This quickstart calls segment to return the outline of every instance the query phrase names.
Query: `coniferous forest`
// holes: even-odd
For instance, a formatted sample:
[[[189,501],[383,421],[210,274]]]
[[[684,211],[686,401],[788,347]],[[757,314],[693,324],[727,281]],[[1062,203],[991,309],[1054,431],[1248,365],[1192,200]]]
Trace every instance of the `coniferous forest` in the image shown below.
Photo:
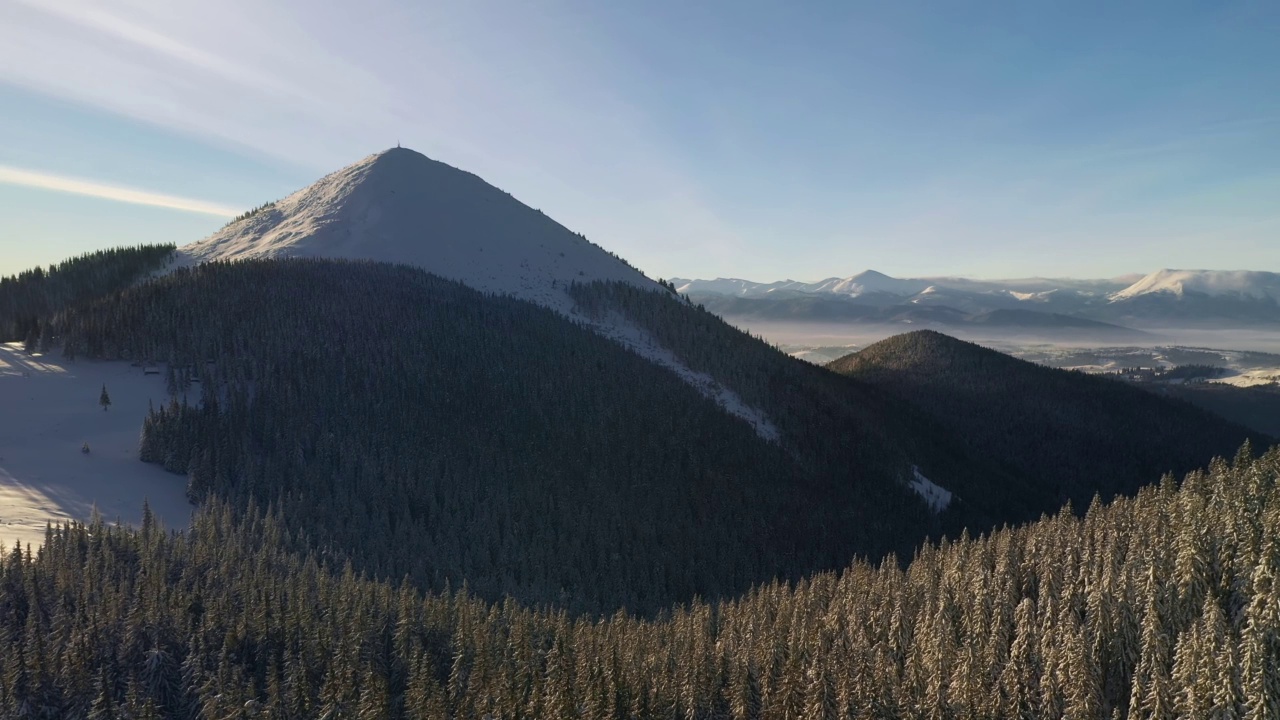
[[[488,604],[464,589],[423,595],[409,583],[378,582],[315,551],[287,552],[289,530],[258,507],[241,514],[211,501],[186,534],[171,535],[147,520],[136,531],[95,522],[52,530],[39,553],[10,552],[0,565],[0,707],[5,717],[120,718],[976,718],[1275,718],[1280,706],[1280,450],[1257,459],[1247,452],[1176,482],[1172,477],[1108,505],[1096,501],[1081,518],[1067,510],[1024,527],[924,547],[904,570],[893,558],[783,583],[767,583],[739,598],[714,604],[693,601],[647,621],[620,613],[602,621],[508,601]]]
[[[1151,396],[1144,410],[1164,416],[1117,426],[1133,451],[1068,434],[1049,461],[1037,455],[1057,426],[1028,425],[1034,435],[1018,442],[1019,399],[965,387],[980,408],[958,419],[945,416],[948,401],[872,373],[850,377],[794,360],[673,295],[598,282],[568,289],[585,318],[621,315],[769,417],[780,432],[772,442],[668,371],[544,307],[474,290],[403,265],[311,260],[212,262],[139,283],[173,248],[140,248],[83,260],[90,286],[28,279],[0,286],[0,323],[71,359],[120,359],[165,366],[172,400],[141,421],[140,459],[166,467],[201,508],[190,531],[168,533],[147,514],[138,530],[95,521],[51,530],[40,550],[15,548],[0,562],[0,717],[95,718],[1094,718],[1275,718],[1280,710],[1280,449],[1256,456],[1271,440],[1178,403]],[[1086,385],[1055,375],[1044,383],[1066,427],[1113,416],[1108,384]],[[958,492],[950,507],[936,515],[906,483],[916,469]],[[890,378],[916,378],[894,363],[917,363],[910,352],[877,361]],[[987,415],[983,433],[961,426]],[[990,383],[979,373],[952,382]]]
[[[185,475],[193,502],[218,497],[239,508],[252,502],[276,509],[301,547],[315,544],[354,561],[360,570],[438,590],[465,580],[481,597],[553,604],[578,612],[655,612],[677,601],[739,593],[757,583],[842,566],[855,554],[905,553],[936,528],[936,521],[911,490],[892,480],[891,448],[840,443],[822,455],[762,441],[748,424],[729,415],[673,374],[548,310],[504,297],[491,297],[415,269],[368,263],[297,260],[201,265],[58,316],[59,337],[70,357],[159,361],[173,368],[174,384],[188,400],[156,408],[141,428],[141,458]]]
[[[1130,494],[1165,472],[1184,473],[1204,464],[1206,452],[1227,455],[1226,447],[1247,436],[1261,448],[1275,441],[1173,397],[1159,397],[1144,389],[1108,377],[1048,368],[933,331],[918,331],[888,338],[829,364],[827,368],[864,382],[881,396],[919,411],[951,435],[963,437],[966,444],[1000,459],[1022,492],[1013,492],[1008,478],[976,477],[955,490],[990,503],[1017,499],[1026,503],[1020,517],[1030,520],[1049,507],[1071,502],[1082,508],[1098,490]],[[1099,485],[1098,477],[1110,478],[1105,487]]]
[[[176,245],[156,245],[119,248],[95,251],[43,268],[38,267],[14,276],[0,278],[0,342],[24,342],[29,350],[39,349],[48,350],[52,343],[50,329],[41,322],[70,307],[127,288],[146,275],[161,268],[174,252]]]
[[[580,306],[593,313],[619,312],[645,328],[694,367],[726,381],[744,397],[797,429],[794,444],[808,443],[816,454],[837,436],[871,457],[891,446],[905,446],[904,455],[963,499],[946,531],[984,529],[994,523],[1033,520],[1070,502],[1084,508],[1094,495],[1131,494],[1165,472],[1182,474],[1203,466],[1215,455],[1230,456],[1246,437],[1258,447],[1267,447],[1277,440],[1174,398],[1158,397],[1113,379],[1039,366],[932,331],[916,331],[891,337],[828,365],[829,373],[814,373],[807,363],[780,363],[778,350],[729,326],[714,315],[676,299],[618,283],[576,286],[571,291]],[[851,457],[840,461],[863,467],[870,460]],[[847,418],[838,428],[825,425],[832,416]]]

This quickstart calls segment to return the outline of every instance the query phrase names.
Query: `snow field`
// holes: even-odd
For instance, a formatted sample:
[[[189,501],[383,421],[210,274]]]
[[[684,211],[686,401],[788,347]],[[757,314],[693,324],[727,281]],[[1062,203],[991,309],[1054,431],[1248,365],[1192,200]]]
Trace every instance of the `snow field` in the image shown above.
[[[46,523],[89,519],[95,504],[105,520],[138,523],[145,498],[156,516],[167,528],[180,529],[187,526],[193,509],[185,497],[185,478],[138,460],[138,436],[150,402],[159,405],[168,401],[164,380],[126,362],[68,361],[53,355],[27,355],[19,344],[0,344],[0,544],[9,549],[15,541],[37,547],[43,542]],[[99,404],[99,394],[105,384],[112,403],[105,412]],[[80,452],[84,443],[89,445],[90,453]]]
[[[948,507],[953,497],[951,492],[935,484],[922,474],[918,467],[912,466],[913,477],[909,482],[909,486],[922,497],[934,513],[940,513]]]

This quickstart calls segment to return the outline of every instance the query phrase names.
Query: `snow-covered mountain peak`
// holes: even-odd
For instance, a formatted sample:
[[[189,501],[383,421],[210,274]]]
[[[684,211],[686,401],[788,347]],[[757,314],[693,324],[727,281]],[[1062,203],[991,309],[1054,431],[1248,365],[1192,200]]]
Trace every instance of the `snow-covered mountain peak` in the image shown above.
[[[867,269],[860,273],[851,276],[848,280],[861,283],[874,283],[897,282],[897,280],[885,274],[872,269]]]
[[[1163,269],[1147,275],[1127,288],[1112,295],[1112,301],[1132,299],[1140,296],[1159,293],[1181,296],[1188,292],[1217,297],[1226,296],[1239,298],[1280,300],[1280,273],[1257,271],[1220,271]]]
[[[907,280],[894,278],[874,270],[867,270],[852,276],[832,281],[824,281],[818,285],[817,292],[830,292],[855,297],[879,293],[901,296],[908,296],[916,294],[928,287],[929,283],[921,280]]]
[[[573,281],[616,280],[659,291],[661,287],[618,258],[476,176],[405,148],[394,148],[367,157],[243,219],[231,223],[209,237],[180,249],[187,263],[267,257],[316,257],[373,260],[413,265],[487,292],[504,293],[567,312],[573,306],[561,288]]]
[[[505,294],[552,308],[679,375],[730,413],[747,420],[764,439],[778,439],[771,422],[709,376],[691,369],[642,329],[616,313],[593,319],[580,313],[565,289],[571,282],[620,281],[658,292],[667,291],[632,266],[476,176],[401,147],[370,156],[226,226],[207,238],[179,249],[182,264],[267,257],[304,257],[372,260],[415,266],[486,292]]]

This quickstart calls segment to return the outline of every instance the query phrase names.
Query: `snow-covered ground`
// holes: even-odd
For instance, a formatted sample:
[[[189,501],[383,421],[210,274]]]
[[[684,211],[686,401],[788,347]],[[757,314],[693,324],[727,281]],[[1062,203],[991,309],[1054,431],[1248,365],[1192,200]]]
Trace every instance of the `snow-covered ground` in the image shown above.
[[[1232,385],[1238,387],[1250,387],[1263,385],[1280,384],[1280,367],[1271,367],[1269,368],[1256,368],[1238,371],[1213,380],[1213,382]]]
[[[15,540],[38,546],[43,540],[46,523],[71,519],[87,521],[95,504],[106,521],[138,522],[144,498],[166,527],[179,529],[187,526],[193,509],[185,497],[185,478],[138,460],[138,435],[150,401],[159,404],[168,400],[163,379],[124,362],[68,361],[57,355],[27,355],[18,344],[0,345],[0,544],[10,548]],[[99,395],[105,384],[112,403],[105,412],[99,404]],[[87,455],[80,450],[86,442],[91,449]]]
[[[1090,373],[1115,373],[1125,368],[1158,368],[1166,370],[1182,365],[1202,364],[1218,368],[1218,374],[1203,381],[1245,387],[1280,383],[1280,356],[1270,353],[1224,350],[1194,347],[1167,346],[1158,348],[1111,348],[1058,350],[1037,348],[1021,352],[1015,349],[1010,352],[1026,359],[1060,368]],[[1163,383],[1180,384],[1180,379],[1157,379]]]
[[[922,474],[918,467],[912,466],[913,477],[909,482],[909,486],[924,499],[927,504],[934,513],[940,513],[948,507],[953,497],[951,492],[934,483]]]
[[[742,398],[707,374],[693,370],[644,330],[616,312],[611,312],[604,318],[588,318],[574,311],[570,317],[643,357],[673,372],[705,396],[715,401],[728,413],[744,420],[751,425],[759,436],[769,442],[777,442],[781,436],[778,429],[764,413],[746,403]]]

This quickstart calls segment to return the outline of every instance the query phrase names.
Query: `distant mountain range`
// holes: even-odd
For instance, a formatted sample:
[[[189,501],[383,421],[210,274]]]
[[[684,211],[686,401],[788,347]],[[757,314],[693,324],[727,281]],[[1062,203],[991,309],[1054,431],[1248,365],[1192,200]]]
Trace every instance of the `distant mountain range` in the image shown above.
[[[896,278],[871,270],[845,278],[830,278],[812,283],[785,281],[762,283],[739,279],[671,280],[679,292],[725,316],[803,322],[843,322],[949,328],[977,328],[1116,336],[1140,334],[1140,330],[1168,327],[1249,327],[1280,324],[1280,273],[1251,271],[1163,270],[1146,275],[1105,279],[1031,279],[981,280],[948,277]]]

